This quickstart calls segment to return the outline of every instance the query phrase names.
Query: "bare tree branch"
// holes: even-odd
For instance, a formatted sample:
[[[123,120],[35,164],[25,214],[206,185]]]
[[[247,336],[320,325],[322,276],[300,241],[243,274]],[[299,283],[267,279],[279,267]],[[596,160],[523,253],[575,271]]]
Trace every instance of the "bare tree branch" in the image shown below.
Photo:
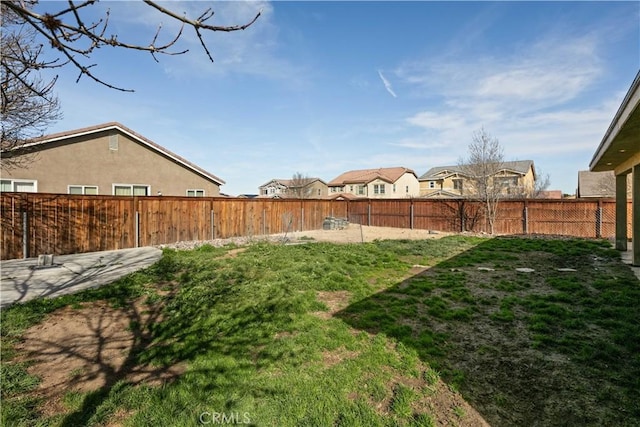
[[[185,27],[192,27],[206,55],[213,63],[213,57],[203,38],[203,32],[230,32],[244,30],[254,24],[261,15],[261,10],[245,24],[228,26],[211,25],[206,22],[214,16],[214,11],[209,7],[195,19],[177,13],[150,0],[144,0],[145,4],[181,23],[180,29],[169,41],[158,45],[158,41],[162,26],[158,26],[148,45],[127,42],[120,40],[116,35],[106,36],[109,25],[110,11],[106,12],[104,17],[90,24],[86,24],[82,14],[90,7],[96,4],[98,0],[86,0],[82,2],[68,1],[68,7],[52,13],[38,13],[34,11],[35,1],[7,0],[1,2],[3,15],[7,10],[12,12],[22,24],[30,26],[49,43],[51,49],[58,51],[64,62],[53,61],[57,67],[69,64],[78,69],[79,73],[77,81],[84,76],[112,89],[123,91],[133,91],[110,83],[99,77],[91,70],[97,64],[86,64],[83,60],[88,60],[97,48],[106,46],[130,50],[136,50],[150,53],[154,60],[158,62],[157,54],[170,55],[178,55],[186,53],[188,49],[172,51],[181,38]],[[50,63],[46,63],[35,57],[22,65],[35,69],[50,68]]]
[[[20,21],[3,10],[1,38],[2,52],[0,70],[0,85],[1,103],[0,110],[1,124],[0,147],[2,154],[1,162],[3,169],[10,169],[24,166],[33,160],[33,155],[29,155],[24,149],[27,142],[32,139],[41,136],[46,128],[61,117],[59,102],[53,91],[58,76],[44,82],[38,73],[38,68],[30,65],[37,64],[43,47],[35,43],[35,31],[30,28],[15,27],[15,23]],[[60,66],[55,61],[44,64],[49,68]],[[21,155],[14,156],[19,149]]]

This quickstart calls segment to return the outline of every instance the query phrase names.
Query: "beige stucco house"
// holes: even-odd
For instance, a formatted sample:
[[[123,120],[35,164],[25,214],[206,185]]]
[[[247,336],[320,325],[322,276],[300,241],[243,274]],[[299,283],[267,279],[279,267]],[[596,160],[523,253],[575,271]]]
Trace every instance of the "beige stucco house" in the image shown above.
[[[627,209],[628,175],[631,175],[632,222],[632,264],[640,267],[640,72],[638,72],[619,108],[596,151],[590,164],[590,170],[595,172],[602,171],[613,171],[615,175],[616,217],[616,249],[627,251]]]
[[[419,178],[420,188],[420,197],[435,198],[452,198],[474,196],[474,191],[467,177],[464,166],[441,166],[432,168]],[[534,195],[536,175],[533,161],[529,160],[504,162],[498,173],[494,175],[493,179],[499,181],[503,187],[505,196],[509,197],[529,197]]]
[[[342,174],[332,180],[327,184],[329,188],[329,197],[334,198],[341,194],[365,198],[385,198],[389,199],[418,197],[419,193],[419,185],[416,174],[413,170],[403,167],[391,167],[387,168],[356,170],[349,171]]]
[[[145,196],[154,195],[207,197],[220,195],[220,186],[225,183],[221,179],[126,127],[119,123],[114,122],[45,136],[24,146],[25,151],[2,153],[3,156],[29,156],[29,160],[22,167],[9,169],[3,166],[1,180],[1,191],[16,191],[67,194],[91,194],[127,196]]]
[[[326,183],[320,178],[302,178],[300,179],[273,179],[264,184],[259,187],[259,197],[264,198],[291,198],[312,199],[325,198],[328,193],[328,188]]]

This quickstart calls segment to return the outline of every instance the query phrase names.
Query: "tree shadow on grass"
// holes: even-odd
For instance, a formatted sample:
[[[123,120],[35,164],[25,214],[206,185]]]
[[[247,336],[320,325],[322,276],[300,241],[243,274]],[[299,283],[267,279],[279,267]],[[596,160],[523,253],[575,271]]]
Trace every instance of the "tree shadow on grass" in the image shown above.
[[[461,392],[492,426],[526,425],[637,425],[640,421],[640,359],[640,286],[630,269],[621,263],[619,257],[606,242],[570,239],[562,240],[522,238],[517,236],[490,239],[372,296],[352,304],[334,315],[354,327],[373,333],[382,333],[414,348],[422,359],[440,371],[444,380]],[[515,271],[522,266],[536,270],[528,273]],[[571,267],[578,271],[560,272],[556,269]]]
[[[21,340],[16,346],[18,359],[30,364],[29,373],[41,378],[40,386],[31,392],[42,398],[41,416],[55,416],[63,427],[103,423],[123,411],[126,418],[141,408],[140,402],[126,401],[142,395],[147,406],[160,399],[167,383],[175,383],[188,375],[188,381],[200,384],[199,393],[210,394],[220,390],[215,378],[237,378],[245,371],[283,356],[275,353],[255,355],[271,336],[243,333],[247,324],[268,325],[274,316],[282,315],[280,311],[247,307],[226,318],[213,316],[206,320],[219,306],[233,301],[233,289],[223,279],[215,286],[192,279],[193,272],[175,260],[175,254],[167,253],[160,262],[146,271],[129,276],[109,286],[57,299],[36,300],[3,310],[3,317],[29,317],[33,326],[24,332],[13,331],[9,334]],[[224,361],[220,363],[186,369],[187,365],[203,354],[216,354]],[[136,394],[140,386],[156,390],[147,395]],[[79,396],[72,404],[64,403],[70,392]],[[181,416],[197,422],[197,410]],[[266,390],[251,390],[256,395],[271,393]],[[232,359],[239,362],[231,364],[223,363]],[[232,404],[226,401],[221,408]]]

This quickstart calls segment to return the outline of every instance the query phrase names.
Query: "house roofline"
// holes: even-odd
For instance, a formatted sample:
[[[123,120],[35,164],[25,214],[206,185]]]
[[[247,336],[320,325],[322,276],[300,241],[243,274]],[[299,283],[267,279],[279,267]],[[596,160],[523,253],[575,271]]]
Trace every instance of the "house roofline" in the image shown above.
[[[35,139],[31,142],[23,145],[21,148],[28,148],[47,145],[47,144],[72,138],[80,137],[96,133],[114,129],[123,133],[153,150],[169,158],[187,168],[213,181],[219,185],[225,184],[225,181],[178,155],[163,147],[123,125],[117,122],[110,122],[102,124],[70,131],[66,131],[45,136]]]
[[[607,130],[601,142],[596,150],[590,163],[590,170],[592,170],[607,150],[609,149],[615,138],[614,130],[618,127],[618,131],[622,126],[619,122],[625,110],[629,107],[629,103],[640,87],[640,70],[639,70],[616,113]],[[627,116],[625,120],[629,117]]]

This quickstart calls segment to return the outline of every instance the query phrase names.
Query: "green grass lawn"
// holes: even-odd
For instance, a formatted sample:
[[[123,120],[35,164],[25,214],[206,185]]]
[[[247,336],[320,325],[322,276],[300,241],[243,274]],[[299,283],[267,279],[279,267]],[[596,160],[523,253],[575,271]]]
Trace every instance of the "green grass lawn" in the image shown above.
[[[311,242],[300,245],[255,244],[228,257],[231,248],[204,247],[191,251],[166,250],[158,264],[103,288],[61,298],[31,302],[1,311],[2,377],[2,423],[7,426],[154,425],[187,426],[226,421],[275,426],[318,426],[435,425],[441,414],[433,404],[444,380],[450,392],[458,392],[493,425],[640,425],[640,283],[606,241],[505,238],[488,239],[454,236],[435,240],[390,241],[345,245]],[[30,363],[14,349],[28,327],[47,320],[47,315],[62,307],[87,307],[87,302],[105,300],[116,309],[141,300],[160,315],[151,323],[132,318],[130,329],[138,339],[127,354],[130,363],[114,374],[108,385],[87,394],[69,390],[62,399],[63,412],[48,414],[37,391],[39,379],[26,372]],[[128,380],[130,366],[151,365],[161,369],[183,363],[185,372],[176,380],[157,387]],[[463,405],[450,405],[451,425],[469,425],[470,413]],[[517,272],[518,267],[534,268],[534,273]],[[557,268],[572,268],[577,271],[558,272]],[[432,267],[420,272],[415,265]]]

